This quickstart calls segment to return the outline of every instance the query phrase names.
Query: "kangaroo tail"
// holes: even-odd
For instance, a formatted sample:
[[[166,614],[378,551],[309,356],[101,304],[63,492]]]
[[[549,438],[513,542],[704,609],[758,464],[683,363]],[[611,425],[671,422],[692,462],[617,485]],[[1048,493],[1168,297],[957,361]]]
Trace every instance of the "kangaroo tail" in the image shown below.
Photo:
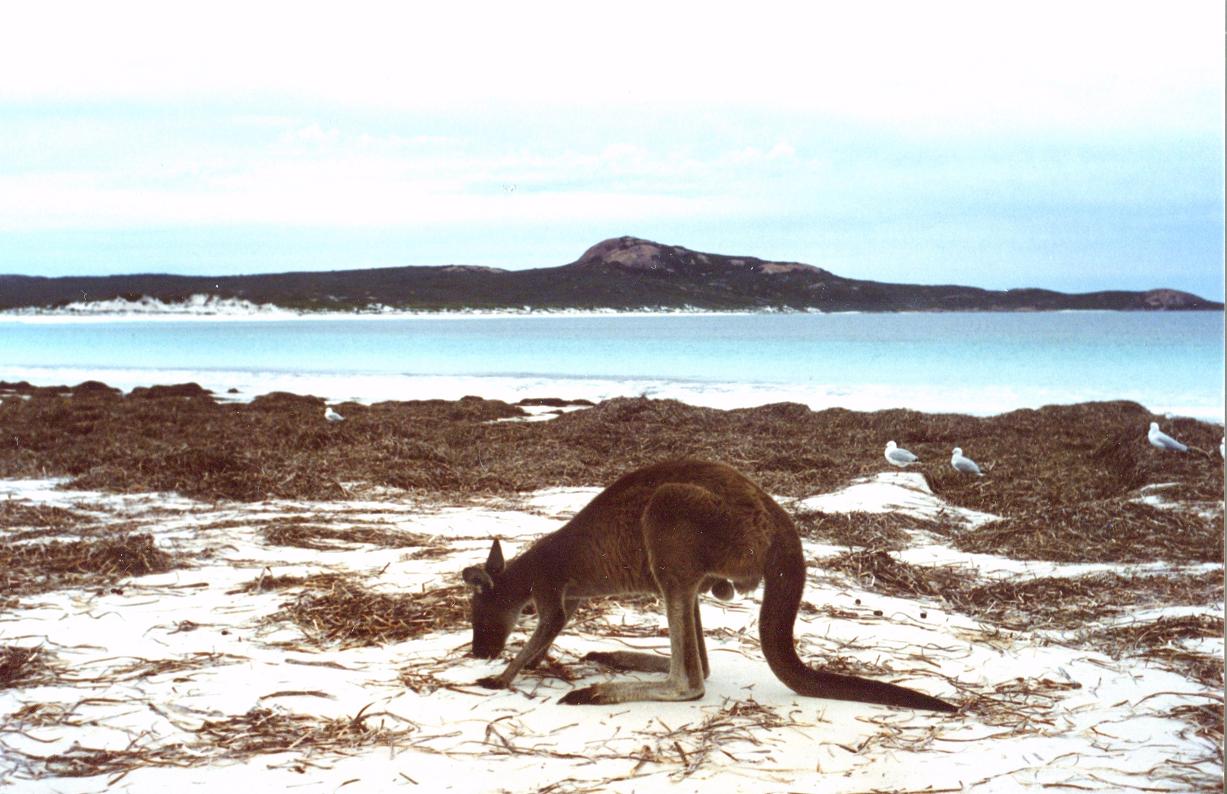
[[[799,537],[794,532],[778,532],[769,546],[765,562],[765,587],[760,618],[760,635],[762,650],[773,673],[792,690],[805,696],[870,703],[947,712],[957,711],[956,707],[942,700],[896,685],[812,669],[797,656],[794,640],[794,625],[805,582],[805,563]]]

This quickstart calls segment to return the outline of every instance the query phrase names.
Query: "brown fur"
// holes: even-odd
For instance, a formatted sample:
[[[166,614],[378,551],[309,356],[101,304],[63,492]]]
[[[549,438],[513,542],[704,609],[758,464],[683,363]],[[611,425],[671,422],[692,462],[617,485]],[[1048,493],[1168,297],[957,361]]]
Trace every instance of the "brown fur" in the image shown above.
[[[566,703],[614,703],[635,700],[680,700],[701,698],[709,668],[696,596],[707,589],[728,596],[730,584],[747,593],[767,578],[760,623],[764,654],[776,675],[799,694],[952,711],[947,703],[898,686],[811,670],[796,656],[792,632],[806,575],[798,533],[787,513],[761,488],[728,465],[695,460],[678,460],[657,464],[626,474],[601,493],[560,529],[537,542],[506,565],[497,539],[485,566],[466,568],[463,576],[473,587],[474,654],[485,659],[498,656],[523,607],[532,599],[539,615],[537,629],[502,674],[478,682],[488,687],[506,688],[523,667],[539,663],[582,597],[658,592],[665,601],[671,644],[670,659],[637,653],[590,654],[591,658],[628,669],[669,672],[665,681],[607,683],[574,690],[561,700]]]

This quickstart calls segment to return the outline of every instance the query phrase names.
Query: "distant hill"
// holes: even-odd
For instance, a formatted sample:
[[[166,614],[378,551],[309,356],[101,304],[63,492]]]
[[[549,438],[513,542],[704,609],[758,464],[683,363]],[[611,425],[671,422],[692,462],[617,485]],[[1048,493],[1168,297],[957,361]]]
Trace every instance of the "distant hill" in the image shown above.
[[[1223,310],[1223,305],[1179,290],[1115,291],[1069,294],[1040,289],[990,290],[964,286],[895,284],[843,278],[813,265],[704,253],[632,237],[620,237],[596,243],[574,262],[563,266],[512,271],[465,265],[390,268],[215,277],[146,274],[94,277],[47,278],[9,275],[0,277],[0,310],[63,307],[73,303],[149,298],[168,303],[183,303],[202,295],[214,300],[272,304],[294,310],[345,311],[381,307],[404,310],[509,309],[640,309],[895,311],[1190,310]]]

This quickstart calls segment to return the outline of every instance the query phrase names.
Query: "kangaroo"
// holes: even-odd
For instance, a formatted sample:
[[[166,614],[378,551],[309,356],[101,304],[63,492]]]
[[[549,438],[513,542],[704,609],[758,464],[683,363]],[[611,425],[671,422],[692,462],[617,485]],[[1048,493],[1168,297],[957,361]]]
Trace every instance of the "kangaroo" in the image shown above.
[[[671,650],[670,657],[626,651],[588,654],[586,658],[623,670],[667,673],[665,680],[610,682],[572,690],[558,702],[568,704],[610,704],[634,701],[678,701],[702,698],[710,669],[699,615],[698,594],[711,590],[720,598],[751,591],[766,580],[760,616],[761,647],[772,672],[796,693],[806,696],[951,712],[957,707],[936,698],[896,685],[811,669],[796,654],[793,631],[805,581],[805,565],[799,534],[787,513],[761,488],[729,465],[685,459],[651,465],[623,476],[597,496],[560,529],[544,537],[506,564],[497,538],[484,565],[464,568],[463,579],[472,586],[473,655],[483,659],[497,658],[524,607],[531,600],[536,606],[537,624],[533,633],[502,673],[476,682],[485,688],[508,688],[521,669],[538,664],[584,597],[659,592],[665,603]]]

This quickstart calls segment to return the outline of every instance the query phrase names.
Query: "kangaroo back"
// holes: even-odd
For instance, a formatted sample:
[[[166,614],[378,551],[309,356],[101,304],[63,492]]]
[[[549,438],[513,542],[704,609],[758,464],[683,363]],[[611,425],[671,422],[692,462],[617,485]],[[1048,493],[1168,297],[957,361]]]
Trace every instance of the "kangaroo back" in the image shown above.
[[[954,706],[936,698],[896,685],[812,669],[797,656],[794,640],[794,626],[805,582],[805,563],[800,540],[795,531],[781,531],[776,533],[769,546],[764,563],[764,593],[760,617],[760,637],[763,653],[773,673],[792,690],[805,696],[950,712],[957,710]]]

